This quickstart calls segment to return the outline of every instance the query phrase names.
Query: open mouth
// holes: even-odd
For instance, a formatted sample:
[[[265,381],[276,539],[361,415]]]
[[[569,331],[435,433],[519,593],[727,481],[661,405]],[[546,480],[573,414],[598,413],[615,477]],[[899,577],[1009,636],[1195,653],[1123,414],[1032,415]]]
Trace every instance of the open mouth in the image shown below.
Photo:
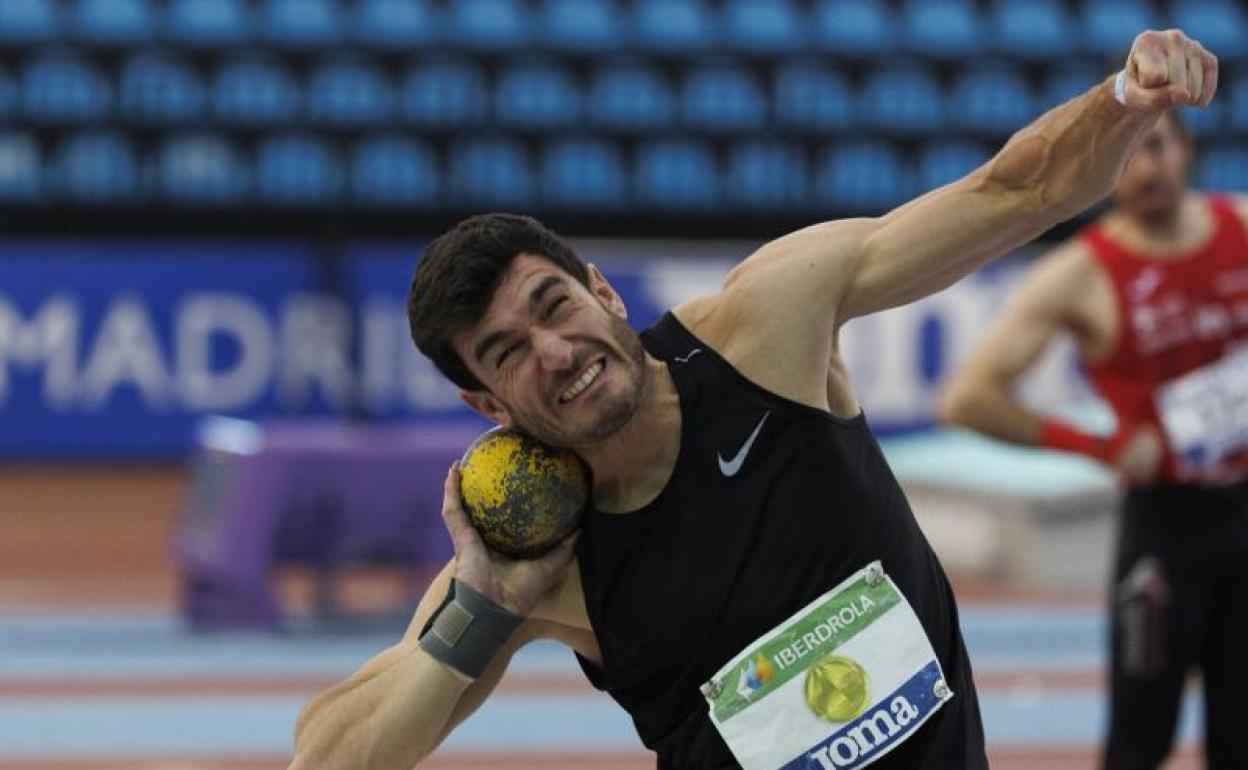
[[[598,378],[605,369],[605,358],[599,358],[585,368],[577,379],[561,393],[558,399],[560,404],[567,404],[574,400],[589,388],[592,383]]]

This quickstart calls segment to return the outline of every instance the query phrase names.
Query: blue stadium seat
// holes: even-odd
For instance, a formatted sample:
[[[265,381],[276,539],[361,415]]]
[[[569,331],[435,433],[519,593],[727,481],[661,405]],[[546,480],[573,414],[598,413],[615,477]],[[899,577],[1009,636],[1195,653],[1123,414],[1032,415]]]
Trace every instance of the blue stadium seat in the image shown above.
[[[159,192],[168,203],[197,206],[230,206],[245,203],[249,200],[251,189],[250,166],[235,147],[224,137],[210,134],[189,134],[167,137],[156,155],[156,176]]]
[[[985,33],[975,5],[967,0],[909,0],[905,8],[902,25],[906,45],[911,51],[935,58],[956,58],[960,59],[980,53],[985,46]]]
[[[303,135],[283,135],[263,139],[257,147],[256,164],[256,186],[258,197],[262,202],[280,206],[322,206],[336,201],[343,180],[337,153],[326,139]]]
[[[300,116],[301,89],[293,74],[277,61],[267,57],[253,55],[229,59],[220,65],[213,88],[213,109],[218,120],[228,125],[263,127],[293,122]]]
[[[938,82],[927,67],[899,65],[875,71],[867,76],[860,94],[858,114],[860,121],[880,130],[902,136],[924,136],[943,129],[943,96]]]
[[[113,100],[112,86],[105,72],[95,64],[71,54],[48,54],[27,61],[22,74],[24,115],[35,122],[48,124],[93,122],[107,119],[112,114]]]
[[[821,134],[846,130],[853,124],[853,96],[845,76],[829,67],[797,63],[780,66],[776,71],[773,86],[775,122],[781,127]]]
[[[540,12],[539,33],[542,44],[556,50],[599,54],[615,49],[620,43],[623,20],[617,6],[609,0],[544,0]]]
[[[762,140],[748,140],[734,145],[729,153],[726,190],[727,204],[755,212],[768,212],[799,213],[810,208],[810,200],[807,174],[808,162],[804,146],[797,142]]]
[[[141,53],[133,56],[125,62],[121,74],[121,113],[127,120],[152,124],[187,123],[201,120],[205,117],[207,97],[203,79],[187,60],[173,55],[158,53]]]
[[[147,0],[78,0],[72,7],[68,21],[70,32],[74,38],[96,45],[132,45],[151,40],[155,34],[155,26],[151,6]]]
[[[405,138],[385,135],[367,137],[358,141],[353,147],[352,180],[352,194],[355,202],[374,207],[434,206],[438,201],[442,190],[437,155],[427,144]]]
[[[1084,93],[1105,80],[1109,73],[1105,68],[1090,64],[1076,64],[1050,69],[1046,75],[1040,99],[1039,109],[1046,110],[1063,103]]]
[[[452,0],[448,12],[448,35],[451,40],[461,46],[476,50],[500,50],[519,49],[528,44],[530,38],[529,17],[528,11],[519,0]]]
[[[17,114],[20,102],[18,87],[5,70],[0,69],[0,120]]]
[[[682,94],[682,113],[685,124],[696,129],[712,133],[737,133],[759,128],[767,123],[769,110],[766,93],[751,71],[734,64],[725,63],[716,65],[701,65],[686,72]]]
[[[950,97],[951,103],[957,106],[950,111],[950,121],[962,130],[990,135],[1008,135],[1021,128],[1037,114],[1036,101],[1023,73],[1003,62],[994,65],[979,65],[960,74],[955,81]]]
[[[1227,124],[1235,132],[1241,134],[1248,133],[1248,78],[1241,72],[1237,78],[1222,80],[1224,85],[1220,85],[1220,91],[1215,100],[1221,99],[1227,102],[1228,108]],[[1231,85],[1229,92],[1225,91],[1226,85]],[[1231,79],[1231,83],[1226,82]]]
[[[872,0],[819,0],[814,9],[813,28],[812,32],[816,46],[821,50],[838,55],[863,57],[892,56],[898,45],[897,20],[887,4]]]
[[[963,177],[990,159],[991,153],[984,144],[961,140],[935,140],[923,148],[919,156],[918,178],[919,190],[925,192],[940,187]]]
[[[339,0],[264,0],[263,6],[262,27],[264,39],[279,46],[302,49],[309,49],[330,47],[340,43],[347,28]]]
[[[1242,4],[1231,0],[1175,0],[1171,7],[1173,24],[1216,54],[1224,61],[1241,60],[1248,56],[1248,19]]]
[[[474,138],[459,141],[451,148],[449,173],[452,199],[456,204],[472,206],[527,207],[534,203],[536,188],[528,151],[522,143],[514,139],[494,138]]]
[[[31,134],[15,132],[0,133],[0,201],[7,203],[27,204],[39,202],[42,197],[44,189],[40,148],[36,139]]]
[[[607,210],[619,208],[626,201],[627,185],[627,172],[620,148],[613,141],[597,138],[568,138],[548,141],[543,149],[540,174],[543,201],[546,206],[566,210]]]
[[[1227,100],[1215,98],[1210,104],[1203,108],[1180,108],[1182,121],[1190,135],[1199,140],[1218,138],[1223,132],[1228,122],[1227,113]]]
[[[610,131],[653,131],[668,127],[674,120],[676,102],[663,71],[642,64],[618,63],[604,66],[592,75],[589,89],[588,104],[589,118],[595,126]]]
[[[993,17],[992,41],[997,51],[1005,55],[1022,58],[1035,59],[1064,56],[1073,50],[1078,34],[1073,20],[1065,9],[1062,0],[996,0]],[[1131,38],[1124,41],[1128,47]]]
[[[253,18],[249,7],[244,0],[171,0],[166,17],[166,33],[171,41],[184,45],[199,47],[219,47],[239,45],[250,40],[253,32]]]
[[[1106,59],[1124,56],[1134,38],[1145,29],[1158,29],[1161,25],[1152,5],[1148,0],[1086,0],[1082,4],[1082,22],[1080,26],[1084,33],[1084,46],[1089,52]]]
[[[1225,145],[1204,147],[1198,156],[1195,177],[1197,186],[1204,189],[1219,191],[1242,193],[1248,189],[1248,149],[1241,145]]]
[[[62,22],[59,11],[59,6],[55,0],[0,0],[0,44],[28,45],[50,42],[56,39],[60,33]]]
[[[478,64],[472,60],[447,58],[431,60],[413,65],[405,74],[400,99],[403,119],[410,124],[430,129],[453,129],[478,124],[485,119],[487,107],[486,98],[487,90],[485,76]]]
[[[426,0],[360,0],[356,7],[354,39],[360,45],[403,51],[411,51],[430,44],[437,40],[439,30],[436,16]]]
[[[582,96],[572,71],[565,67],[541,63],[527,63],[505,68],[499,73],[495,91],[497,119],[503,124],[526,129],[555,129],[573,126],[580,121],[583,109]]]
[[[703,0],[635,0],[633,5],[632,32],[635,43],[642,49],[666,53],[684,53],[706,50],[717,43],[713,17]]]
[[[901,203],[909,197],[912,187],[908,170],[900,154],[891,144],[870,140],[860,140],[853,142],[833,145],[824,151],[816,164],[815,200],[827,207],[877,215]]]
[[[393,88],[387,79],[385,72],[373,63],[363,59],[342,57],[326,60],[316,66],[311,73],[307,93],[307,111],[312,119],[325,124],[344,127],[376,125],[387,120],[393,112],[394,102]]]
[[[807,43],[807,23],[803,13],[791,0],[727,0],[723,10],[723,40],[732,49],[754,54],[800,53]]]
[[[709,143],[685,139],[657,139],[644,142],[637,148],[635,179],[635,197],[644,208],[672,211],[710,211],[718,205],[720,198],[720,181],[714,151]]]
[[[140,190],[140,177],[135,147],[130,137],[114,131],[85,133],[67,137],[58,147],[53,163],[53,186],[58,198],[82,203],[97,204],[110,204],[131,202],[138,197]]]

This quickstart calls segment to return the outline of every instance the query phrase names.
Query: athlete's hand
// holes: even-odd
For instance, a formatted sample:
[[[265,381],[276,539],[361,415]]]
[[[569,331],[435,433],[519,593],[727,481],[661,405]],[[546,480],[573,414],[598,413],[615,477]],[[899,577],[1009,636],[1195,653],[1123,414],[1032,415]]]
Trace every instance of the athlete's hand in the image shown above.
[[[1159,475],[1164,457],[1164,446],[1158,430],[1149,424],[1129,431],[1124,431],[1113,457],[1112,464],[1118,476],[1130,485],[1148,485],[1155,481]]]
[[[1198,42],[1188,37],[1180,30],[1173,29],[1165,31],[1145,31],[1136,37],[1125,64],[1124,98],[1127,107],[1141,111],[1154,112],[1177,106],[1207,106],[1215,94],[1218,80],[1218,60]]]
[[[514,559],[490,550],[472,525],[462,506],[459,462],[454,462],[445,480],[442,516],[453,543],[455,554],[455,578],[518,615],[528,616],[543,597],[561,581],[574,557],[574,548],[578,533],[574,533],[541,557],[530,559]]]

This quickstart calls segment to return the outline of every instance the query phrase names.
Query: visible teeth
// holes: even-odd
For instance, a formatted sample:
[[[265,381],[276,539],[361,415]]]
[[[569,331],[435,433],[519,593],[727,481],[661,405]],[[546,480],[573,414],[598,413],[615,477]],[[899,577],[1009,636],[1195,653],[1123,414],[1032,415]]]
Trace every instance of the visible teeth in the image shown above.
[[[597,362],[584,372],[582,376],[566,390],[561,395],[561,401],[566,402],[574,398],[578,395],[601,373],[603,366],[602,362]]]

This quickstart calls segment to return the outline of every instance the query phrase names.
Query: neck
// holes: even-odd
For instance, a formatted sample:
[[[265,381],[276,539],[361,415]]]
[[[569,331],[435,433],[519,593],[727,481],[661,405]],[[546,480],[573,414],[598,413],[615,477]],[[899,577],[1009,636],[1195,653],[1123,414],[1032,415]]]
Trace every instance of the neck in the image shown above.
[[[646,353],[645,359],[646,373],[641,403],[628,423],[608,439],[596,445],[578,448],[578,452],[591,468],[594,480],[594,501],[597,509],[608,512],[624,512],[634,510],[653,500],[660,492],[670,476],[679,453],[681,429],[679,397],[665,364]]]

